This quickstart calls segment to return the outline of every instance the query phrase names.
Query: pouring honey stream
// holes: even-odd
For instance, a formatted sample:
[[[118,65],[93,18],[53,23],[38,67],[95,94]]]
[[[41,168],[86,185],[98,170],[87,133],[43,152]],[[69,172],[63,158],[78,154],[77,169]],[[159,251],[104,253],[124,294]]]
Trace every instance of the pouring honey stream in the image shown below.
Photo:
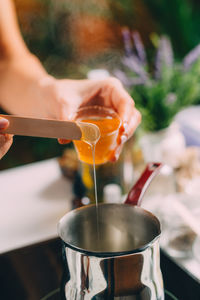
[[[92,123],[88,123],[83,121],[81,122],[77,122],[80,127],[82,132],[82,136],[81,140],[87,144],[88,144],[91,149],[92,154],[93,170],[94,184],[95,194],[96,214],[96,218],[97,234],[98,242],[100,238],[99,236],[98,213],[98,205],[97,186],[96,176],[95,161],[95,147],[100,138],[100,131],[98,126]]]
[[[80,127],[82,132],[82,136],[81,140],[87,144],[88,144],[91,150],[93,167],[94,184],[95,190],[95,199],[96,207],[98,207],[97,187],[96,178],[95,159],[95,147],[100,138],[100,131],[98,126],[94,124],[85,122],[78,122],[78,124]]]

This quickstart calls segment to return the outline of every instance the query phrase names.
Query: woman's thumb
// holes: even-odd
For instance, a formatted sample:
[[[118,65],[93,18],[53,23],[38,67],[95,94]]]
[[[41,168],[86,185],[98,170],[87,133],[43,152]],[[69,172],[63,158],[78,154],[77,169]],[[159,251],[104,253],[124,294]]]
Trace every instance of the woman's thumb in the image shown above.
[[[9,134],[0,134],[0,159],[6,154],[12,144],[13,140],[13,136]]]
[[[9,121],[7,119],[0,117],[0,131],[6,129],[9,125]]]

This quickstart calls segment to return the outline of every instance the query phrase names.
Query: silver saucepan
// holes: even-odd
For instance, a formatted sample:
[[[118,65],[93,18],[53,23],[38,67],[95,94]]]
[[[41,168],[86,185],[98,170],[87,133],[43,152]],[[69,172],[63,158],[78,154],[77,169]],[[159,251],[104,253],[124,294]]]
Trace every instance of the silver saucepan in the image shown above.
[[[142,197],[152,179],[158,172],[161,166],[161,163],[149,163],[140,178],[131,190],[124,204],[99,204],[97,209],[96,205],[91,205],[76,209],[63,216],[58,225],[58,232],[63,242],[64,255],[65,261],[65,268],[67,276],[64,288],[66,300],[100,300],[105,299],[112,300],[163,300],[164,296],[163,281],[160,266],[159,238],[161,233],[159,220],[151,213],[140,207]]]

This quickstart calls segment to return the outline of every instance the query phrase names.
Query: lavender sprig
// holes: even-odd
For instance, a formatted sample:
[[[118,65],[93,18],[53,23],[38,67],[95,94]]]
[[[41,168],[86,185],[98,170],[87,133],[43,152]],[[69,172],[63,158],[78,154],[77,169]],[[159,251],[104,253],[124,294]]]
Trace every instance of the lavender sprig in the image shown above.
[[[125,52],[126,55],[129,56],[133,53],[133,47],[131,39],[131,35],[129,29],[127,27],[123,27],[125,28],[122,28],[122,35],[124,44]]]
[[[147,65],[147,62],[145,49],[141,39],[140,34],[136,31],[135,31],[132,33],[132,37],[134,42],[135,48],[137,52],[139,58],[142,64],[145,66]]]
[[[136,56],[132,54],[130,57],[126,57],[126,56],[122,58],[122,63],[126,66],[132,71],[141,77],[141,79],[145,82],[147,79],[148,81],[148,75],[146,71],[144,70],[143,66]]]
[[[156,57],[155,66],[155,77],[156,79],[160,79],[161,78],[162,70],[163,65],[168,67],[168,68],[173,66],[173,52],[170,40],[166,37],[164,36],[160,38],[159,45]]]
[[[200,56],[200,44],[198,45],[191,51],[187,54],[183,60],[183,65],[185,70],[188,70],[191,66]]]

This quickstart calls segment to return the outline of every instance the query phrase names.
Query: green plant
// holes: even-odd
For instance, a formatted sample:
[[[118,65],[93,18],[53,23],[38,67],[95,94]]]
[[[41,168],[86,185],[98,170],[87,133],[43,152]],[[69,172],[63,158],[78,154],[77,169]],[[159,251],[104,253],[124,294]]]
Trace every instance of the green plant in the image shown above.
[[[157,24],[157,32],[160,34],[165,34],[169,36],[174,46],[175,52],[178,57],[182,57],[196,45],[200,42],[200,28],[199,24],[200,14],[200,5],[199,1],[191,0],[143,0],[149,11]]]
[[[171,122],[176,113],[181,109],[187,106],[196,104],[200,102],[200,45],[198,46],[185,57],[181,63],[174,60],[173,53],[170,40],[164,36],[159,37],[154,35],[152,39],[157,49],[154,61],[151,65],[147,61],[145,49],[138,33],[136,32],[131,33],[127,28],[123,32],[124,42],[126,54],[122,59],[122,69],[115,70],[114,73],[124,84],[128,89],[131,95],[134,99],[138,108],[142,112],[143,118],[141,126],[145,131],[157,131],[166,128]]]

